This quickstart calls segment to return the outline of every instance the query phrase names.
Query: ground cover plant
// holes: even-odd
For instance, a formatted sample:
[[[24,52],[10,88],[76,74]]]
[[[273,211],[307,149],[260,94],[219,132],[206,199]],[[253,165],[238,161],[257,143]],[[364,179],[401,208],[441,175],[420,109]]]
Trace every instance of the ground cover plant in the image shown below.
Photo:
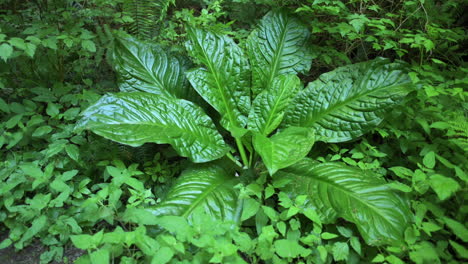
[[[464,48],[463,3],[456,1],[219,1],[48,1],[0,1],[2,22],[0,36],[0,130],[1,162],[0,210],[1,228],[0,260],[5,263],[49,262],[82,263],[464,263],[467,257],[466,199],[466,71]]]
[[[346,66],[322,75],[302,89],[300,79],[294,74],[310,70],[311,56],[306,45],[308,35],[306,27],[289,14],[280,11],[267,14],[249,37],[247,53],[250,60],[230,37],[194,28],[188,28],[190,54],[201,63],[202,67],[184,71],[180,62],[155,45],[143,45],[132,39],[118,40],[114,58],[120,76],[122,93],[104,95],[98,102],[83,112],[83,118],[78,124],[78,128],[85,128],[120,143],[137,146],[150,142],[170,144],[181,156],[189,157],[195,163],[214,161],[226,156],[240,169],[229,171],[214,163],[204,166],[197,165],[183,173],[166,197],[155,209],[155,214],[184,215],[189,217],[199,206],[216,218],[236,221],[243,209],[234,187],[248,170],[252,175],[246,177],[258,177],[257,172],[264,165],[272,177],[278,170],[286,168],[277,177],[282,180],[289,179],[294,184],[283,187],[294,197],[302,195],[309,203],[308,209],[316,211],[324,222],[331,222],[339,216],[357,224],[361,234],[369,244],[399,242],[411,218],[407,203],[375,176],[363,174],[360,170],[338,163],[315,164],[312,160],[304,159],[316,140],[327,142],[342,142],[354,139],[382,121],[381,113],[412,90],[413,85],[402,64],[382,59]],[[185,73],[193,88],[219,113],[221,126],[231,134],[240,157],[234,157],[212,120],[200,108],[186,100],[174,98],[184,85]],[[270,136],[279,127],[283,128]],[[242,175],[236,178],[235,171]],[[264,162],[259,164],[258,157]]]

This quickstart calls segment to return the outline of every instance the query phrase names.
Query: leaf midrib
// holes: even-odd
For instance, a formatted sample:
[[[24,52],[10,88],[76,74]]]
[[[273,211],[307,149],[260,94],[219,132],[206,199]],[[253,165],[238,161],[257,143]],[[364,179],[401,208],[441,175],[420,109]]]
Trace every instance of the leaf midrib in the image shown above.
[[[187,217],[202,201],[206,199],[207,196],[213,192],[218,188],[228,182],[229,182],[229,180],[225,181],[219,180],[216,184],[212,184],[203,192],[189,205],[187,209],[182,215],[183,217]]]
[[[263,128],[260,132],[265,135],[266,135],[265,131],[269,126],[271,122],[281,100],[287,89],[284,87],[287,85],[283,85],[283,88],[279,95],[275,101],[275,103],[273,107],[269,113],[268,119]]]
[[[212,137],[203,137],[204,133],[195,133],[194,130],[186,129],[181,128],[176,126],[162,125],[163,124],[148,121],[146,122],[130,122],[113,124],[103,123],[98,123],[98,124],[94,126],[90,126],[89,128],[93,127],[97,128],[99,127],[103,127],[105,128],[111,126],[132,125],[137,125],[154,127],[167,129],[172,130],[176,130],[180,133],[184,135],[192,135],[198,140],[196,141],[200,141],[204,142],[209,145],[209,143],[216,143],[216,140],[211,140]],[[166,135],[167,137],[172,138],[172,137]],[[201,137],[197,135],[202,135],[202,137]]]
[[[224,104],[226,112],[227,112],[230,123],[235,126],[239,126],[238,125],[231,109],[228,103],[228,99],[227,99],[222,85],[221,84],[220,79],[217,72],[215,69],[213,64],[205,50],[201,44],[197,41],[198,46],[199,46],[202,51],[206,61],[207,62],[207,66],[209,70],[212,74],[215,80],[216,85],[219,92],[221,96],[223,104]]]
[[[152,71],[148,69],[141,59],[137,56],[130,50],[127,48],[126,48],[132,55],[133,57],[137,59],[137,60],[146,71],[154,82],[158,85],[159,85],[165,92],[166,88],[162,83],[160,80],[159,81],[153,73],[152,75]],[[147,80],[142,80],[140,78],[136,78],[136,79],[140,79],[141,81],[145,81]],[[133,74],[132,76],[134,76]]]
[[[279,51],[275,53],[272,71],[270,73],[269,79],[266,87],[267,91],[272,88],[270,87],[272,83],[277,74],[277,70],[280,60],[281,55],[282,55],[285,42],[286,33],[286,29],[288,25],[289,21],[289,19],[285,18],[287,19],[281,31],[279,46],[277,50]],[[283,93],[284,95],[286,89],[283,89],[279,97],[275,102],[275,104],[271,111],[270,110],[270,114],[268,117],[267,121],[264,126],[260,131],[261,133],[265,135],[265,130],[270,124],[272,120],[273,116],[274,112],[275,113],[280,100],[278,99],[283,97]]]
[[[349,102],[357,100],[359,98],[367,96],[377,91],[384,89],[392,89],[399,86],[403,86],[408,85],[405,83],[400,83],[402,84],[388,86],[384,86],[364,93],[360,93],[356,95],[346,99],[339,103],[331,105],[333,106],[329,108],[328,108],[324,111],[321,112],[312,119],[305,123],[304,125],[309,127],[313,125],[315,123],[320,120],[325,116],[329,115],[330,113],[335,111],[336,109],[348,104]],[[307,89],[303,91],[306,93]],[[298,94],[301,95],[302,93]]]
[[[379,210],[374,206],[364,201],[358,196],[354,195],[354,193],[337,184],[333,182],[319,177],[313,176],[308,176],[295,173],[294,174],[295,176],[302,177],[315,180],[331,186],[342,191],[362,204],[371,209],[393,228],[394,230],[395,228],[393,224],[393,223],[389,221],[385,215],[381,214]],[[312,175],[313,175],[317,174],[313,172]],[[335,208],[332,209],[336,210]]]
[[[278,52],[276,53],[275,54],[273,66],[272,70],[270,73],[270,75],[267,84],[267,89],[269,89],[272,82],[275,76],[277,75],[278,67],[280,60],[281,54],[282,56],[285,41],[286,33],[286,29],[290,19],[286,18],[287,20],[285,23],[283,28],[282,29],[280,37],[280,44],[278,48]]]

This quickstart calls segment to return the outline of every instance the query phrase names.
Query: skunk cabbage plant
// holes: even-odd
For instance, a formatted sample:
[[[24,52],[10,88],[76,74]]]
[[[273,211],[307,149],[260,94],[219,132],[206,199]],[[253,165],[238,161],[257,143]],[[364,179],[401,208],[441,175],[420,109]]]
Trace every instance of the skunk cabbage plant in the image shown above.
[[[159,215],[180,215],[189,218],[198,209],[216,218],[239,222],[243,204],[236,186],[240,184],[243,173],[267,173],[274,179],[284,179],[286,184],[280,189],[291,197],[307,196],[306,206],[317,213],[323,223],[331,223],[338,218],[354,223],[367,243],[371,245],[394,244],[402,240],[404,230],[412,220],[407,201],[403,195],[391,189],[383,178],[366,171],[337,162],[320,163],[307,157],[315,142],[337,143],[353,140],[374,128],[381,122],[386,111],[412,90],[413,86],[402,63],[381,58],[342,67],[321,75],[316,80],[305,85],[297,75],[309,72],[312,58],[307,27],[292,15],[281,11],[273,11],[266,15],[245,42],[245,47],[240,46],[228,36],[196,28],[187,28],[187,49],[193,63],[155,44],[143,43],[129,37],[117,38],[112,60],[118,75],[120,92],[105,95],[81,114],[82,118],[77,125],[77,129],[87,129],[110,140],[136,147],[146,143],[170,144],[178,154],[191,160],[193,165],[185,170],[168,192],[164,200],[150,210]],[[235,165],[226,167],[227,161]]]

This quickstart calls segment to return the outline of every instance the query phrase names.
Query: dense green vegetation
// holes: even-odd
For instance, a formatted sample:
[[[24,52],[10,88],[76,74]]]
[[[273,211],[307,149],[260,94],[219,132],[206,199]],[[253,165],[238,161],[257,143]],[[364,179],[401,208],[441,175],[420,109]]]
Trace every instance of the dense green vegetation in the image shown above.
[[[0,260],[14,262],[14,256],[3,257],[4,249],[27,255],[30,247],[40,245],[44,250],[36,262],[115,263],[462,263],[468,260],[467,193],[468,142],[467,105],[468,70],[465,2],[425,0],[396,1],[274,0],[249,1],[245,0],[136,1],[128,0],[38,0],[32,1],[0,0],[0,249]],[[77,260],[66,252],[76,248],[81,256]]]

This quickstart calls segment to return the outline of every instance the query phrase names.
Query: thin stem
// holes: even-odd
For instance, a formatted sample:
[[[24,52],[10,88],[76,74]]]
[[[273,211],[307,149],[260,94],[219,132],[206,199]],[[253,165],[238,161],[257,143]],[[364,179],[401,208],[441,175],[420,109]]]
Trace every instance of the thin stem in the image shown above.
[[[256,151],[254,154],[252,166],[256,166],[254,165],[258,163],[256,162],[258,162],[260,157]]]
[[[418,48],[420,49],[420,66],[422,66],[423,62],[424,53],[423,52],[423,48],[422,47]]]
[[[238,167],[243,168],[242,164],[232,156],[232,154],[228,152],[226,155],[226,156],[234,162]]]
[[[252,169],[254,167],[258,160],[258,154],[259,153],[255,152],[254,153],[251,157],[250,164]]]
[[[240,139],[238,138],[236,138],[236,143],[238,148],[243,162],[245,167],[247,167],[249,166],[249,162],[247,158],[246,153],[244,149],[244,147]]]
[[[393,31],[396,32],[397,32],[408,19],[412,16],[420,9],[421,9],[421,6],[418,7],[418,8],[407,17],[401,22],[400,23],[398,27]]]

